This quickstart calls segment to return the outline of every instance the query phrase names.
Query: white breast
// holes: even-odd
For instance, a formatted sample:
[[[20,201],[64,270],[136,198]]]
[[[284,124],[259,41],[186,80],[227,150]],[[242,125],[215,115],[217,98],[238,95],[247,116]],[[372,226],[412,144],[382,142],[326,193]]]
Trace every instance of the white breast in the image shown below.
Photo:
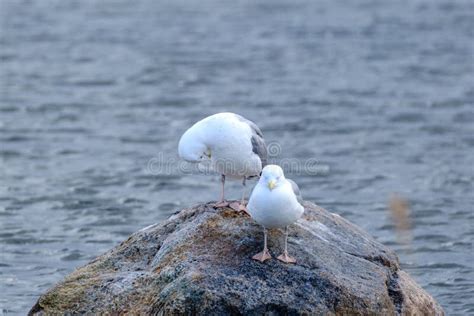
[[[259,183],[255,188],[251,196],[247,207],[253,219],[266,228],[273,228],[284,227],[293,223],[300,218],[304,211],[304,208],[298,202],[289,182],[285,180],[283,184],[270,191],[266,186]]]

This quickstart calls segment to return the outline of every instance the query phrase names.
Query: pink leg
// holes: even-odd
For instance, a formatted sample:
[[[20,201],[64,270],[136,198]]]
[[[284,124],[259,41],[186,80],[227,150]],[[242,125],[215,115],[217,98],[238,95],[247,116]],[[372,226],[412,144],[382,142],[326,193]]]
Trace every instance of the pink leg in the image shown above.
[[[288,255],[287,245],[288,233],[288,226],[286,226],[285,231],[285,240],[284,253],[281,255],[277,257],[277,259],[285,263],[292,263],[292,264],[296,263],[296,259]]]
[[[265,227],[264,228],[264,247],[263,251],[253,256],[252,259],[255,260],[259,261],[263,263],[263,262],[272,258],[268,250],[267,245],[267,231]]]
[[[224,192],[225,180],[225,175],[222,175],[221,178],[221,194],[220,199],[215,205],[215,207],[225,207],[229,206],[229,204],[226,200],[225,202],[224,196],[225,190]]]
[[[250,215],[245,205],[246,184],[246,179],[244,176],[243,180],[242,185],[243,183],[243,192],[242,197],[240,203],[235,202],[230,205],[231,208],[237,211],[242,212],[249,216],[251,216]]]

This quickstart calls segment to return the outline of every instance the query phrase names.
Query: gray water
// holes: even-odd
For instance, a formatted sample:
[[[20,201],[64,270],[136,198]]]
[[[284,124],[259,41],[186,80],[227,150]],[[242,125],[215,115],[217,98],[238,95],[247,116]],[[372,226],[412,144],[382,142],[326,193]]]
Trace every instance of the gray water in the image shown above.
[[[305,198],[343,216],[370,232],[378,240],[397,251],[403,267],[453,315],[474,314],[473,197],[474,125],[474,2],[425,0],[385,1],[189,1],[0,1],[1,34],[0,41],[1,82],[0,101],[0,309],[5,314],[25,314],[40,294],[73,270],[117,244],[138,229],[162,220],[183,207],[218,198],[219,176],[189,175],[172,168],[160,169],[160,163],[176,162],[178,137],[191,124],[206,115],[221,111],[235,111],[258,123],[269,142],[277,142],[283,151],[272,160],[291,159],[301,164],[317,159],[317,174],[300,170],[290,174],[300,185]],[[410,244],[400,241],[386,205],[393,191],[410,201],[412,227]],[[228,198],[239,198],[240,184],[229,183]]]

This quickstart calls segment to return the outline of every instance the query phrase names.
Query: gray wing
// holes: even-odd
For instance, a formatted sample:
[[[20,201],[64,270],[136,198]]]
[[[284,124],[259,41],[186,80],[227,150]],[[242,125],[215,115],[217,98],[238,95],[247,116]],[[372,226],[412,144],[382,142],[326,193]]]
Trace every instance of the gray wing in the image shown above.
[[[262,138],[258,136],[252,135],[251,141],[252,145],[252,151],[259,156],[262,164],[262,168],[266,166],[267,164],[267,150],[266,145],[263,138]]]
[[[267,159],[268,155],[267,153],[267,149],[263,136],[263,134],[258,126],[253,122],[237,114],[235,114],[237,118],[241,121],[245,123],[250,127],[252,131],[252,135],[251,139],[252,147],[253,152],[258,155],[262,163],[262,169],[267,163]]]
[[[300,190],[297,184],[292,180],[287,178],[287,179],[290,183],[292,187],[294,193],[299,203],[302,204],[303,202],[303,198],[301,194]]]

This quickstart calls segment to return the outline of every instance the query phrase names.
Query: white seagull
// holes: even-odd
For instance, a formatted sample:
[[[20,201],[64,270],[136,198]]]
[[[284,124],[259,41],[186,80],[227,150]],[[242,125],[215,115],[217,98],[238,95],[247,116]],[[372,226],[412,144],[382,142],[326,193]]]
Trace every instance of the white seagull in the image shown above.
[[[197,122],[184,133],[179,142],[179,156],[186,161],[191,162],[199,163],[205,160],[210,160],[213,169],[221,174],[221,193],[219,201],[216,203],[216,207],[222,207],[230,205],[225,201],[224,194],[224,187],[226,177],[239,179],[243,180],[244,189],[241,202],[239,206],[233,208],[247,212],[244,204],[245,192],[245,185],[246,179],[255,176],[259,176],[266,163],[267,157],[267,149],[264,141],[262,132],[255,123],[239,115],[232,113],[218,113],[205,118]]]
[[[288,233],[288,226],[300,218],[304,212],[304,208],[301,204],[302,198],[298,187],[294,181],[285,178],[282,168],[276,165],[267,165],[263,170],[259,181],[255,187],[250,197],[247,208],[252,218],[264,228],[264,247],[263,251],[253,256],[252,259],[262,262],[272,258],[267,247],[267,229],[285,227],[285,240],[284,253],[276,258],[286,263],[296,263],[295,258],[289,256],[287,247]]]

